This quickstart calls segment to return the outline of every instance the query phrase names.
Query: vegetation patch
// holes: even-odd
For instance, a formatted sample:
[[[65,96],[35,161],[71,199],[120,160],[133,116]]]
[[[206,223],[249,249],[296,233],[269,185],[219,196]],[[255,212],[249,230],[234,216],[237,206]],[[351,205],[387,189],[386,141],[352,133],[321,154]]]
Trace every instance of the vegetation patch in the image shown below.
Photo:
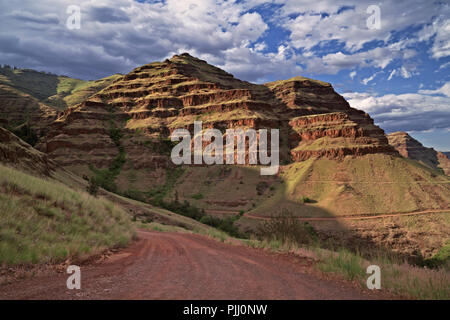
[[[35,132],[30,126],[27,122],[17,126],[6,126],[6,129],[10,131],[16,135],[18,137],[32,146],[35,146],[38,141],[38,138]]]
[[[298,217],[294,216],[287,210],[283,210],[280,214],[272,216],[271,218],[263,222],[258,226],[257,235],[262,239],[268,241],[275,241],[281,244],[291,244],[300,245],[311,244],[317,241],[317,235],[313,227],[307,222],[303,223],[299,221]]]
[[[117,193],[118,189],[115,180],[120,173],[122,168],[126,161],[126,154],[124,149],[121,145],[120,140],[123,136],[120,129],[116,127],[115,123],[111,120],[109,134],[110,132],[110,138],[113,140],[119,151],[119,153],[114,159],[110,166],[106,169],[97,169],[92,165],[88,166],[95,175],[89,179],[93,181],[92,184],[97,185],[111,192]]]
[[[204,224],[211,226],[228,234],[231,236],[239,238],[247,238],[247,235],[239,231],[239,228],[234,224],[242,215],[236,215],[232,217],[229,217],[222,219],[208,215],[203,210],[191,205],[188,201],[180,202],[176,200],[169,202],[162,200],[157,201],[151,201],[152,204],[163,208],[198,221]]]
[[[449,241],[432,257],[424,260],[424,266],[430,267],[433,268],[437,268],[442,267],[449,271],[450,271],[450,241]]]

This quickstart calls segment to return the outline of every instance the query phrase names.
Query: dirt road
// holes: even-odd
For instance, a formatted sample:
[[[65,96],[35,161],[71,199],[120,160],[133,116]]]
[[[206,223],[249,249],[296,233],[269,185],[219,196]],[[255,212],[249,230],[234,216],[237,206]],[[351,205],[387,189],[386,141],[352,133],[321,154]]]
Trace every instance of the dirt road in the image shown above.
[[[419,211],[403,213],[390,214],[370,215],[355,215],[347,216],[321,217],[298,217],[298,220],[303,221],[328,221],[351,220],[366,220],[388,218],[393,217],[410,216],[431,214],[438,213],[450,213],[450,209],[444,209],[440,210],[431,210]],[[244,216],[248,218],[262,220],[269,220],[273,217],[259,215],[255,214],[245,214]]]
[[[311,266],[308,260],[297,257],[271,253],[238,245],[225,244],[200,235],[139,231],[140,240],[128,248],[110,256],[106,260],[81,267],[81,290],[67,290],[66,285],[67,273],[54,273],[20,281],[0,287],[0,299],[369,299],[375,297],[338,281],[323,280],[306,272]]]

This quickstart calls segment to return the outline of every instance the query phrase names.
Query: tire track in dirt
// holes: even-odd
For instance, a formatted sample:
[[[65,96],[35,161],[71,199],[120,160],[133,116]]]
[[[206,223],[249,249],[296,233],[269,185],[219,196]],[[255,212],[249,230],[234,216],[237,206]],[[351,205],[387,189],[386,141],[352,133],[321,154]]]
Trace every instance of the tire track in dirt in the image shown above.
[[[343,282],[320,279],[309,272],[312,263],[305,258],[282,255],[238,245],[225,244],[203,236],[192,234],[149,232],[143,230],[138,232],[140,240],[103,261],[81,266],[81,290],[66,290],[67,274],[52,271],[47,274],[1,286],[0,291],[0,299],[368,299],[376,297],[373,293],[363,292]]]

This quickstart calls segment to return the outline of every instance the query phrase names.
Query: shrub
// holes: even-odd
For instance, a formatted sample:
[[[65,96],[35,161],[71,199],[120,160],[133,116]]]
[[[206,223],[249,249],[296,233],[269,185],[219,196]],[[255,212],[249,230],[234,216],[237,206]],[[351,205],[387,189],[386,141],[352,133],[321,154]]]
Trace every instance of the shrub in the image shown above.
[[[123,135],[120,129],[116,127],[115,123],[111,119],[110,124],[110,128],[109,133],[110,137],[114,142],[117,145],[115,146],[120,146],[120,140],[123,136]]]
[[[130,189],[128,189],[122,193],[123,196],[128,198],[143,202],[146,202],[146,198],[143,192],[138,190]]]
[[[299,221],[299,219],[286,210],[285,210],[276,216],[271,216],[271,219],[265,221],[259,225],[257,232],[262,239],[270,241],[273,240],[278,240],[285,244],[295,243],[296,244],[309,244],[315,241],[317,238],[315,231],[309,223],[303,223]]]
[[[17,136],[32,146],[35,146],[38,141],[38,138],[36,134],[32,129],[27,123],[13,129],[8,129],[11,131]]]
[[[98,183],[93,179],[90,179],[87,188],[88,193],[96,197],[98,193],[99,187]]]
[[[301,199],[301,202],[304,203],[314,203],[314,200],[311,199],[305,196],[304,195]]]
[[[198,200],[203,199],[204,196],[202,195],[204,194],[198,193],[191,196],[194,200],[195,199]]]

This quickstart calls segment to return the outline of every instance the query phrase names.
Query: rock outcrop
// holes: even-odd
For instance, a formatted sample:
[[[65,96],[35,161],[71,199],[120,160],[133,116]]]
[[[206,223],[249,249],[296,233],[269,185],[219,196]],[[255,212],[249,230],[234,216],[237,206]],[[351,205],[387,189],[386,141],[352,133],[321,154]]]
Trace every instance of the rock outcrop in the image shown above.
[[[447,155],[432,148],[428,148],[424,146],[418,141],[405,132],[395,132],[387,135],[389,142],[403,157],[415,160],[420,162],[434,169],[443,171],[446,175],[450,175],[450,160]]]

